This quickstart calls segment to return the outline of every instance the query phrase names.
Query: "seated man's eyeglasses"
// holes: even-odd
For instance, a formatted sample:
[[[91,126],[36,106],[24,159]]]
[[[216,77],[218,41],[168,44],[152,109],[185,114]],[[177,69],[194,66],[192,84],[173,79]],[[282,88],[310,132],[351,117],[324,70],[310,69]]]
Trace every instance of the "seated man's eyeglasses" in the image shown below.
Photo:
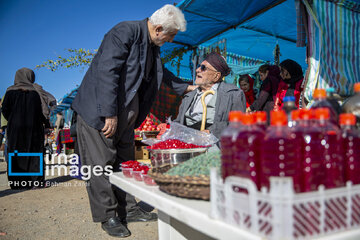
[[[197,67],[197,68],[201,68],[199,69],[203,72],[207,70],[213,71],[216,72],[218,71],[209,68],[203,64],[199,64]]]

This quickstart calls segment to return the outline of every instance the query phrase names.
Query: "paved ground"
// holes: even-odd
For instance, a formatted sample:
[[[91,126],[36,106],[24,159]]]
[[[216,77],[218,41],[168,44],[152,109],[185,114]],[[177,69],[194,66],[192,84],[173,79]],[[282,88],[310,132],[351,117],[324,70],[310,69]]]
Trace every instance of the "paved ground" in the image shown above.
[[[92,222],[89,204],[85,187],[85,182],[66,176],[56,176],[48,179],[53,186],[43,189],[22,191],[18,190],[12,190],[7,186],[6,163],[2,161],[0,164],[0,240],[15,239],[25,239],[29,240],[34,239],[38,240],[41,239],[52,240],[61,239],[117,239],[107,235],[101,228],[100,224]],[[128,227],[133,234],[125,239],[134,240],[153,240],[158,239],[157,228],[157,222],[149,223],[130,223]]]

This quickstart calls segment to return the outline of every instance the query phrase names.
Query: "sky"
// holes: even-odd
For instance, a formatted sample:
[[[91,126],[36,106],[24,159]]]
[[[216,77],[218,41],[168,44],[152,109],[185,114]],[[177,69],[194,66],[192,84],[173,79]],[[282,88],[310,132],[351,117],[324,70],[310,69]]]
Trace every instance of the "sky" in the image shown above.
[[[72,48],[76,49],[81,48],[93,50],[99,47],[104,35],[114,26],[121,21],[140,20],[150,16],[155,11],[166,4],[180,3],[179,0],[58,0],[0,0],[0,97],[4,95],[7,88],[13,84],[16,71],[22,67],[26,67],[34,70],[37,83],[41,85],[58,99],[62,97],[80,84],[87,68],[60,69],[54,72],[46,68],[33,69],[38,65],[50,59],[54,60],[59,56],[68,57],[66,49]]]

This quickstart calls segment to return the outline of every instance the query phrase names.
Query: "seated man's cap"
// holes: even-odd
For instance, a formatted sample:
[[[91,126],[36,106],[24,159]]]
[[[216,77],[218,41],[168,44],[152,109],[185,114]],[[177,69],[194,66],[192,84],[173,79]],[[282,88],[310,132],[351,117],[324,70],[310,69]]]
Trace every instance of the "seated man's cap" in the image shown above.
[[[221,76],[226,76],[230,74],[231,70],[227,64],[225,59],[219,54],[215,52],[211,52],[210,55],[209,53],[205,59],[210,65],[211,65],[218,71],[223,75]]]

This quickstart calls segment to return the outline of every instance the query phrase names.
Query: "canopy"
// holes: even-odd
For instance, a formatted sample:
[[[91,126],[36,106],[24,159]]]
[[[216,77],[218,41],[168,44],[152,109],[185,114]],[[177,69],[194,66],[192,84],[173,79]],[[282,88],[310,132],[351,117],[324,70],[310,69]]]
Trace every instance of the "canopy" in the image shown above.
[[[306,68],[304,47],[296,47],[297,34],[296,13],[294,0],[266,0],[262,1],[246,0],[231,0],[223,2],[212,0],[186,0],[177,5],[183,11],[188,24],[186,32],[179,32],[176,36],[173,43],[168,43],[163,46],[163,52],[183,45],[194,46],[207,46],[222,39],[227,39],[226,46],[228,52],[252,58],[273,62],[274,58],[273,51],[276,45],[279,44],[281,56],[280,60],[291,58]]]
[[[360,80],[360,56],[359,52],[360,40],[359,28],[360,24],[360,0],[313,0],[310,5],[308,0],[229,0],[225,1],[209,0],[184,0],[178,6],[183,12],[188,23],[186,32],[178,32],[173,43],[166,43],[161,50],[165,52],[182,46],[201,47],[209,46],[226,38],[226,52],[264,61],[274,62],[273,50],[278,43],[280,50],[280,62],[286,59],[292,59],[299,63],[307,73],[308,78],[305,89],[305,97],[311,101],[313,89],[318,88],[334,87],[340,95],[347,96],[352,94],[352,85]],[[189,60],[185,58],[181,63],[180,75],[188,78],[189,74],[184,71],[190,67]],[[308,45],[308,56],[305,47],[296,47]],[[309,69],[305,60],[308,57]]]

